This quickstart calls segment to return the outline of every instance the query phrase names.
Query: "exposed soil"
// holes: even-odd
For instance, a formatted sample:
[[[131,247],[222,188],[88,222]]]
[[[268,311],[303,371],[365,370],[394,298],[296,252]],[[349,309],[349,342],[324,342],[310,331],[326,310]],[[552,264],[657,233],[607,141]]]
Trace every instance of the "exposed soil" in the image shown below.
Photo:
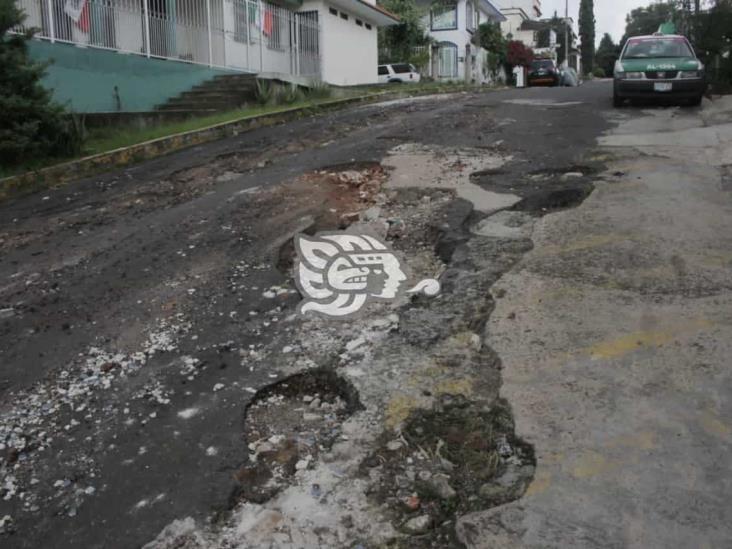
[[[349,382],[336,375],[332,370],[321,368],[293,376],[260,390],[246,408],[244,436],[250,452],[247,462],[234,475],[241,486],[235,499],[252,502],[261,503],[271,498],[284,486],[292,481],[291,476],[312,466],[320,453],[329,449],[340,436],[340,424],[349,416],[362,407],[355,390]]]
[[[400,547],[420,548],[431,547],[463,547],[454,535],[454,520],[457,515],[502,504],[521,497],[533,478],[536,463],[532,447],[515,436],[512,415],[506,402],[498,400],[491,409],[482,409],[460,395],[443,395],[432,410],[414,412],[399,433],[390,432],[382,435],[379,446],[361,465],[364,475],[377,475],[381,478],[372,495],[378,503],[389,506],[403,532],[411,536],[394,543]]]

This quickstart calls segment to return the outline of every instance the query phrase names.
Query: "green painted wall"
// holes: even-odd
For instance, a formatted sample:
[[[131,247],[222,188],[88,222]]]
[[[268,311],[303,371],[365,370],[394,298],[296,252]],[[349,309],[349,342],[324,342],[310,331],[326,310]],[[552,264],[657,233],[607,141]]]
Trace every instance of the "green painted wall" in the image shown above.
[[[156,106],[202,82],[221,74],[230,74],[230,72],[182,62],[152,59],[132,54],[122,54],[110,51],[36,40],[28,42],[31,59],[54,62],[47,68],[44,85],[53,90],[54,98],[72,110],[78,112],[150,111]],[[120,108],[115,95],[115,85],[119,96]]]

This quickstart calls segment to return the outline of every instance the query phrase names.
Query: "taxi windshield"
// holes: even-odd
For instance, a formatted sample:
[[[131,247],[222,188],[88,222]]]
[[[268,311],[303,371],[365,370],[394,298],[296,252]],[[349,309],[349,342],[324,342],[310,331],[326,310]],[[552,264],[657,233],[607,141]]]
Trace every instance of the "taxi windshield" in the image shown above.
[[[648,37],[648,38],[629,39],[622,59],[666,58],[693,57],[693,54],[688,44],[683,38],[677,37],[668,38],[660,37]]]

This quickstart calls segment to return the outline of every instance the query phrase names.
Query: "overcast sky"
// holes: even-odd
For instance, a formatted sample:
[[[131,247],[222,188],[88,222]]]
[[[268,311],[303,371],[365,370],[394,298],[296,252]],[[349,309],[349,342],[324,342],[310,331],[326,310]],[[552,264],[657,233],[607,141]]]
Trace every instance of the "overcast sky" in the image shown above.
[[[625,18],[628,12],[637,7],[649,5],[651,0],[594,0],[594,7],[596,26],[596,46],[606,31],[612,36],[614,42],[618,42],[624,33],[625,25]],[[542,17],[551,17],[556,9],[559,16],[563,17],[565,9],[565,0],[542,0]],[[575,29],[578,20],[579,0],[569,0],[569,16],[575,21]]]

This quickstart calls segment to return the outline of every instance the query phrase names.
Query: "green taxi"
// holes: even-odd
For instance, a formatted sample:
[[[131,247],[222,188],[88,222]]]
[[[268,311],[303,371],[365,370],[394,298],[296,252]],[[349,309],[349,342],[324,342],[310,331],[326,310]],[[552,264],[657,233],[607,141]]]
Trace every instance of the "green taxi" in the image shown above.
[[[704,66],[697,58],[692,47],[684,36],[659,32],[648,36],[636,36],[628,39],[614,68],[614,82],[613,103],[615,107],[620,107],[627,100],[647,98],[653,99],[662,98],[687,101],[694,106],[700,104],[706,88]]]

